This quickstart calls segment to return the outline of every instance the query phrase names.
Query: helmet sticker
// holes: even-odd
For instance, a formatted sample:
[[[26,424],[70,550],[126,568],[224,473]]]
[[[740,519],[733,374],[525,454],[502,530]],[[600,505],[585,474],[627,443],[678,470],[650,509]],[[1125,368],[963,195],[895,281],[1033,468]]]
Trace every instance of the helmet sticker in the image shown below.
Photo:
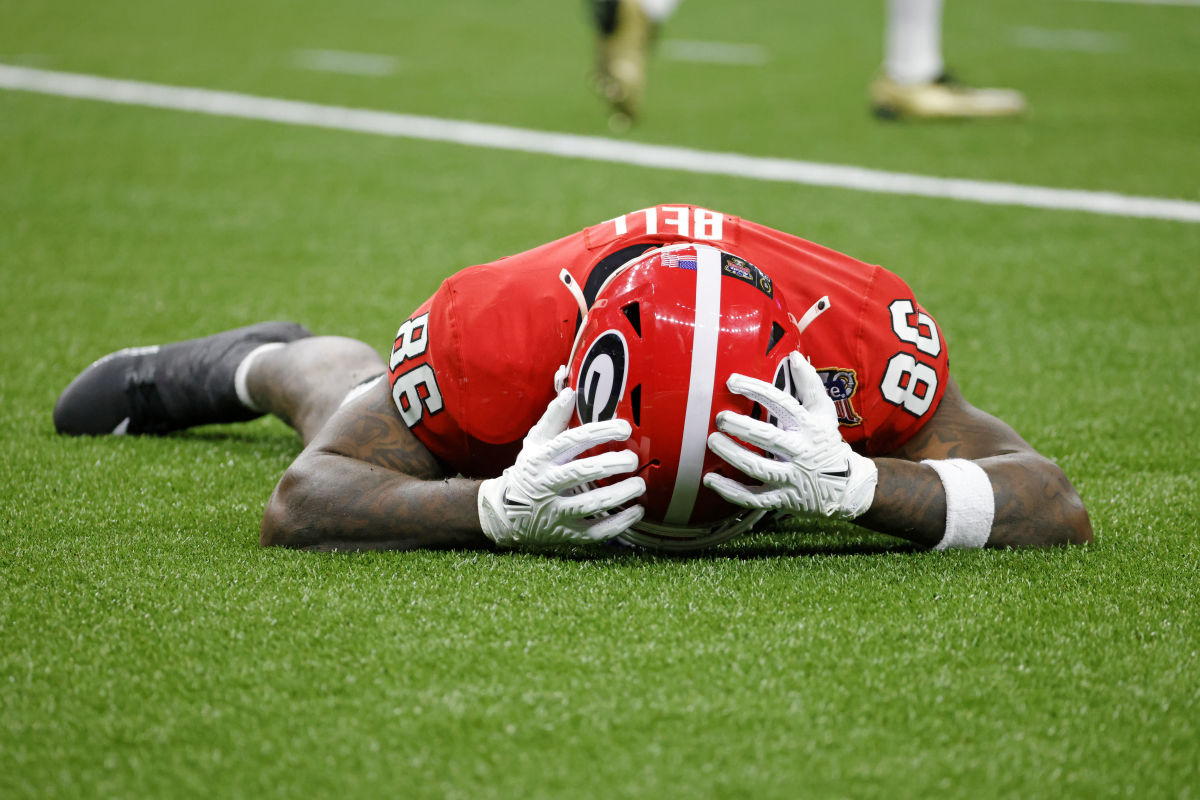
[[[580,368],[577,384],[576,408],[582,424],[615,418],[618,405],[624,392],[628,369],[628,348],[623,336],[617,330],[608,330],[597,337],[585,353]]]
[[[722,274],[742,281],[756,287],[769,297],[773,298],[773,284],[770,278],[757,267],[744,259],[727,253],[722,253]]]

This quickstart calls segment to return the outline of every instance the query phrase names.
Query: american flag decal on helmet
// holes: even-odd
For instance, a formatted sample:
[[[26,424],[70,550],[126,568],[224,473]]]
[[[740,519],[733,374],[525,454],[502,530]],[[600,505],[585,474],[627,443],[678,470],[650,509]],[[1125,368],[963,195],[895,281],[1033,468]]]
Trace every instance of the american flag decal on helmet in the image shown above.
[[[676,268],[694,271],[697,270],[697,257],[693,254],[683,254],[668,251],[662,254],[662,262],[665,267]]]

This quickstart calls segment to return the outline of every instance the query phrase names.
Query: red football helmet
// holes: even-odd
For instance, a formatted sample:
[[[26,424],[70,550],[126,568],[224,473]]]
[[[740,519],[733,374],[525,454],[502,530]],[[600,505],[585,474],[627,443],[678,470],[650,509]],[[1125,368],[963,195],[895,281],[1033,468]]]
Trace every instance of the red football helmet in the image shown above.
[[[725,382],[733,371],[791,389],[782,366],[800,338],[785,303],[769,277],[748,261],[705,244],[676,244],[647,252],[619,268],[601,287],[575,338],[566,380],[577,392],[575,424],[620,417],[632,425],[631,439],[608,448],[633,450],[639,457],[638,473],[646,480],[647,492],[638,500],[647,508],[644,520],[620,538],[630,543],[661,549],[690,550],[722,542],[749,529],[763,514],[732,506],[701,483],[705,472],[716,471],[745,482],[746,478],[708,450],[707,440],[722,409],[763,416],[752,400],[729,392]]]

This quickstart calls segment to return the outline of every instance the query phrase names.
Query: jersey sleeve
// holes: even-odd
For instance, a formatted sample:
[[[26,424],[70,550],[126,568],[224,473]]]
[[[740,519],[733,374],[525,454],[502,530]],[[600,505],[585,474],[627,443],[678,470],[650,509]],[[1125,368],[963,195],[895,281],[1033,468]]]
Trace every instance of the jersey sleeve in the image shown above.
[[[864,296],[858,324],[855,361],[859,367],[857,397],[861,411],[861,442],[868,455],[882,455],[895,451],[915,435],[936,412],[949,379],[949,360],[946,342],[935,320],[919,304],[907,284],[897,276],[878,267]],[[836,402],[837,385],[831,387],[827,378],[827,389]]]
[[[530,268],[542,260],[524,254],[469,268],[445,280],[437,292],[399,327],[389,359],[389,379],[395,408],[416,437],[443,463],[466,477],[492,477],[513,463],[522,440],[554,396],[554,373],[569,355],[576,307],[570,293],[557,283],[557,269],[547,281],[545,271]]]
[[[451,297],[442,287],[399,327],[389,359],[389,380],[392,398],[398,412],[405,423],[437,458],[457,468],[467,457],[468,443],[460,421],[452,410],[453,402],[448,405],[447,390],[453,395],[457,361],[454,357],[457,341]]]

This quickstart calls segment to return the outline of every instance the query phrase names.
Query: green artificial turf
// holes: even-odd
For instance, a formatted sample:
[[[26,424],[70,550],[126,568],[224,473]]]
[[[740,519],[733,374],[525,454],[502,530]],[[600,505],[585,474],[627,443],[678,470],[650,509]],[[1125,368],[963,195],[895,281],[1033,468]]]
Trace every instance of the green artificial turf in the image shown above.
[[[0,91],[0,797],[251,797],[660,798],[1195,797],[1200,788],[1200,556],[1196,450],[1200,388],[1200,226],[800,187],[299,128]],[[581,548],[545,553],[305,554],[256,546],[261,507],[300,443],[276,420],[200,429],[162,438],[67,439],[54,435],[49,414],[58,393],[91,360],[109,351],[281,317],[386,347],[405,316],[453,270],[535,245],[637,206],[689,201],[780,227],[893,269],[906,278],[948,336],[953,371],[969,400],[1007,420],[1068,472],[1089,507],[1098,538],[1091,547],[1025,552],[930,553],[833,523],[731,543],[699,558],[668,558]],[[688,0],[669,36],[764,44],[772,57],[762,68],[656,62],[647,117],[631,139],[947,175],[1198,199],[1200,9],[1075,2],[948,4],[947,50],[968,77],[1025,88],[1036,112],[1022,123],[886,126],[864,114],[863,92],[878,59],[879,3],[765,3],[731,15],[727,5]],[[407,4],[8,2],[0,0],[0,62],[575,132],[604,133],[603,113],[585,89],[589,39],[579,6],[546,2]],[[298,47],[396,54],[403,69],[383,79],[295,71],[287,55]],[[1107,54],[1025,50],[1012,45],[1011,26],[1119,32],[1127,49]]]

